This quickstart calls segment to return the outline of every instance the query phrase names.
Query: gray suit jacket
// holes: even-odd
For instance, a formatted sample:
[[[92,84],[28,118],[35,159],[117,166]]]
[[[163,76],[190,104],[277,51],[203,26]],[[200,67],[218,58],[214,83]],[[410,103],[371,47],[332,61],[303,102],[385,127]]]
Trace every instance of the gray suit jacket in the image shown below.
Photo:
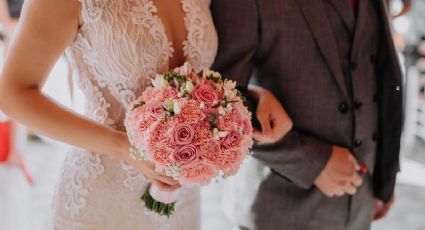
[[[354,145],[351,130],[352,120],[340,113],[341,101],[346,101],[349,94],[337,53],[336,43],[325,12],[322,0],[214,0],[211,7],[219,38],[219,50],[214,69],[222,72],[224,76],[236,80],[240,88],[245,88],[250,81],[269,89],[279,99],[294,121],[294,130],[276,145],[255,148],[254,157],[271,169],[271,173],[262,174],[262,181],[256,189],[257,194],[251,207],[255,228],[260,229],[297,229],[343,229],[350,214],[349,206],[356,200],[363,204],[371,199],[353,199],[349,197],[334,198],[330,199],[323,196],[313,185],[314,181],[323,169],[330,156],[332,145],[337,145],[349,148]],[[399,163],[399,148],[402,123],[401,74],[393,44],[384,0],[375,0],[378,10],[381,37],[376,62],[378,117],[378,132],[376,160],[370,175],[366,176],[366,184],[358,196],[370,198],[374,196],[387,201],[392,195]],[[370,58],[358,56],[359,60]]]

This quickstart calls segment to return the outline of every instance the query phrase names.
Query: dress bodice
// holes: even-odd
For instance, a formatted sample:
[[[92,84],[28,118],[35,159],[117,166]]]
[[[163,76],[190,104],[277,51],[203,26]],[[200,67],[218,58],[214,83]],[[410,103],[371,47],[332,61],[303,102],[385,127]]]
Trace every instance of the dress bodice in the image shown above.
[[[82,14],[84,22],[80,29],[74,42],[67,51],[79,74],[78,83],[87,99],[85,114],[99,122],[121,129],[126,109],[149,84],[152,77],[169,69],[169,60],[173,53],[173,47],[168,38],[161,20],[156,14],[157,8],[152,0],[84,0]],[[211,17],[209,9],[210,0],[181,0],[182,9],[186,16],[184,20],[187,31],[187,37],[183,44],[183,50],[186,61],[199,71],[211,65],[215,58],[217,47],[217,35]]]

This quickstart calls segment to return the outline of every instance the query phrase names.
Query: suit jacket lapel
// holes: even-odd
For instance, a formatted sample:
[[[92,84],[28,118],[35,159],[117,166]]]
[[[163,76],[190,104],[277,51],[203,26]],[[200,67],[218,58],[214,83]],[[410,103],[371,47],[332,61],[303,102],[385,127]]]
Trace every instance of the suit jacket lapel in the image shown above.
[[[356,25],[356,18],[354,10],[350,7],[347,1],[348,0],[327,0],[330,2],[341,17],[349,31],[353,34],[354,34],[354,30]]]
[[[322,55],[326,61],[329,68],[336,81],[344,96],[348,99],[348,92],[340,63],[337,44],[334,36],[332,28],[328,20],[325,7],[322,0],[296,0],[308,24],[317,44]]]
[[[363,20],[367,20],[368,8],[368,3],[364,0],[360,0],[358,4],[359,4],[357,21],[355,31],[352,48],[351,57],[353,60],[357,60],[359,48],[359,46],[363,43],[362,39],[366,36],[363,36],[365,31],[365,27],[367,23]]]

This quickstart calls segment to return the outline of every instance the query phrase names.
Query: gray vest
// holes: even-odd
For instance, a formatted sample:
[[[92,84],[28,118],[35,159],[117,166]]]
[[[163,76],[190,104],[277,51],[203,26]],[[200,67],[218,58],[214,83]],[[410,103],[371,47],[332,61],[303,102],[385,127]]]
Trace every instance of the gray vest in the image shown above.
[[[358,159],[366,164],[372,173],[376,157],[377,119],[378,112],[375,100],[377,91],[376,82],[375,61],[379,45],[378,22],[379,22],[374,1],[359,1],[359,5],[356,13],[349,5],[347,0],[327,0],[325,3],[329,22],[331,24],[338,48],[338,52],[347,87],[349,94],[349,101],[343,102],[346,108],[341,108],[353,121],[351,129],[352,133],[352,141],[351,150]]]

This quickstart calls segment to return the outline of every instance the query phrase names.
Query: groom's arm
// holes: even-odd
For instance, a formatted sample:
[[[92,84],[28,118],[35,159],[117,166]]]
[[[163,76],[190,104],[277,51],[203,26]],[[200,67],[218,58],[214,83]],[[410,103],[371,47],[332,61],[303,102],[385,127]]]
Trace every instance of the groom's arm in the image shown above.
[[[218,0],[213,0],[211,4],[211,9],[215,25],[219,36],[219,47],[216,59],[212,69],[221,72],[227,78],[237,81],[237,85],[239,89],[246,91],[253,72],[255,55],[258,48],[260,39],[259,30],[259,18],[257,6],[255,0],[228,0],[224,1]]]
[[[221,72],[226,77],[236,81],[239,89],[246,90],[252,75],[256,60],[256,55],[259,45],[261,37],[259,24],[260,18],[256,0],[213,0],[211,6],[213,16],[215,24],[219,37],[219,48],[216,60],[213,69]],[[295,183],[299,186],[308,189],[313,185],[315,180],[323,170],[330,158],[332,150],[332,145],[313,136],[306,135],[298,131],[292,131],[279,143],[272,146],[261,147],[255,150],[254,156],[262,161],[272,168],[275,172],[287,178]],[[255,108],[250,110],[255,113]]]

